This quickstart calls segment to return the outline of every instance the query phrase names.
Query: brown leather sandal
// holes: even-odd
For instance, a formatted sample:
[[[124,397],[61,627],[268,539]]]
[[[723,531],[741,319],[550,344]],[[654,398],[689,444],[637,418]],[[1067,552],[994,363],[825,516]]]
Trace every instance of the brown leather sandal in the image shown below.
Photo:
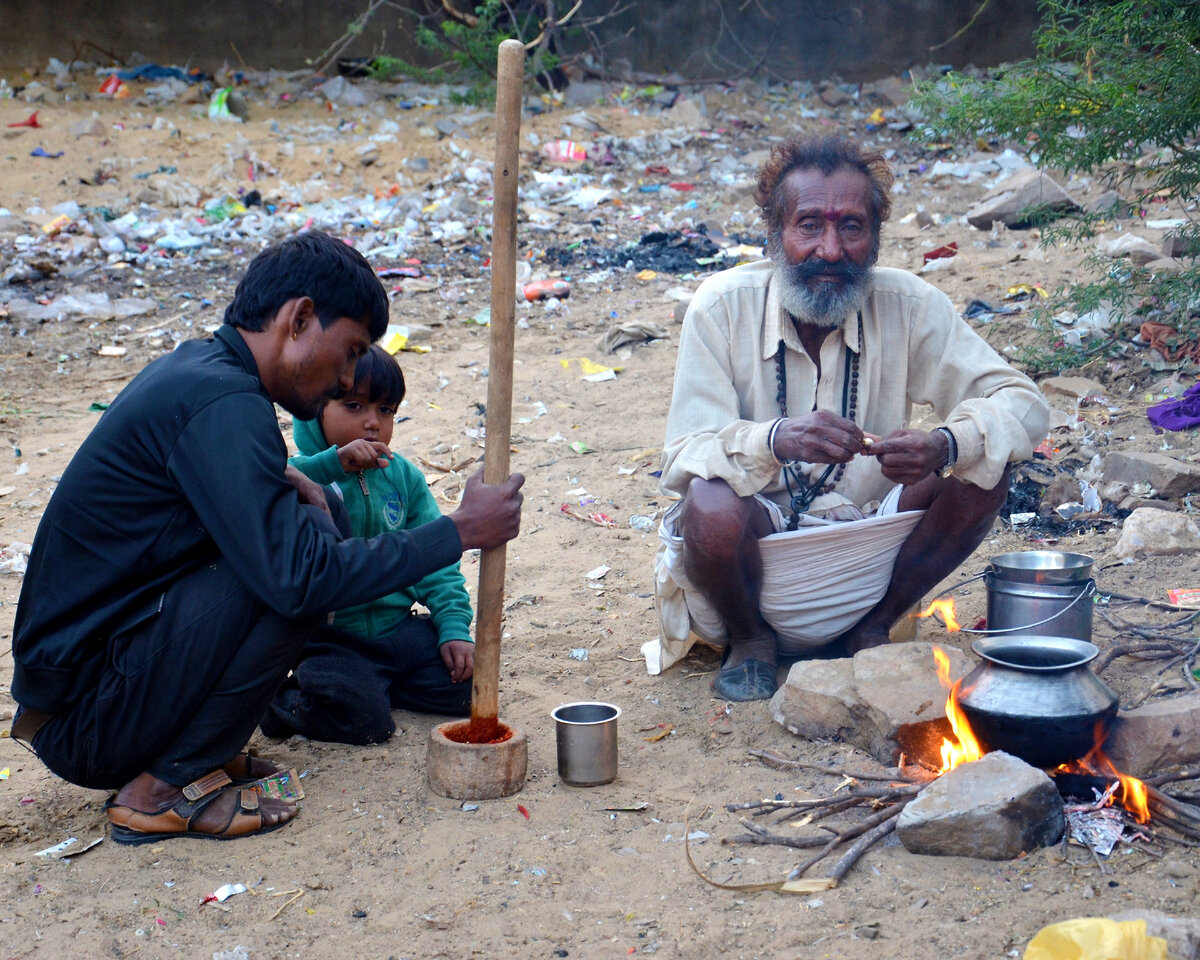
[[[247,750],[240,753],[227,763],[222,768],[234,784],[245,785],[269,778],[287,772],[287,768],[279,767],[272,761],[259,755],[253,750]],[[270,767],[256,774],[252,773],[252,765],[255,760],[265,767]]]
[[[126,845],[136,845],[179,837],[223,840],[272,831],[287,824],[292,818],[265,826],[259,807],[260,794],[250,786],[234,784],[224,769],[219,769],[183,787],[183,798],[169,808],[153,812],[139,811],[127,806],[116,804],[110,799],[106,804],[113,842]],[[237,803],[225,823],[215,830],[202,830],[192,825],[202,811],[224,794],[236,793]]]

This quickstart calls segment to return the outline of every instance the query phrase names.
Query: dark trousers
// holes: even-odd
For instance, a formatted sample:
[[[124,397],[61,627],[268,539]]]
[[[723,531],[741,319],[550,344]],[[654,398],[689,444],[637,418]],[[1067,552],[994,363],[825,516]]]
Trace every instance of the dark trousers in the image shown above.
[[[315,740],[359,744],[382,742],[395,732],[392,708],[462,717],[470,712],[472,684],[468,681],[453,683],[440,655],[436,630],[427,616],[412,614],[385,638],[367,639],[326,627],[319,628],[305,646],[302,657],[262,720],[262,729],[268,736],[285,736],[298,733]]]
[[[144,771],[180,787],[227,763],[244,747],[278,688],[323,617],[290,620],[276,614],[251,595],[224,559],[185,575],[171,585],[153,611],[115,633],[108,642],[108,662],[97,685],[67,711],[52,718],[33,738],[33,748],[49,769],[67,781],[89,788],[116,789]],[[313,511],[320,524],[329,524],[324,514]]]

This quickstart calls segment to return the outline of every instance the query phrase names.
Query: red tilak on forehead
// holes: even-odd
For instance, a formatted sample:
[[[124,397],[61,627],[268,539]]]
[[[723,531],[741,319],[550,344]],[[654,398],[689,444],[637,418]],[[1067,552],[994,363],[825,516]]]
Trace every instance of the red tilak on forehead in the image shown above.
[[[841,219],[844,215],[844,211],[834,210],[828,210],[823,213],[823,218],[827,221],[833,223]]]

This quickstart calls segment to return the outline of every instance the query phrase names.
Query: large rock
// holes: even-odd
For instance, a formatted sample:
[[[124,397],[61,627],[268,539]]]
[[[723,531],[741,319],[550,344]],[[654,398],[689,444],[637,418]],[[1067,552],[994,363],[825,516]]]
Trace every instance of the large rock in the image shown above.
[[[998,220],[1009,227],[1027,226],[1032,211],[1066,211],[1078,209],[1078,205],[1068,192],[1044,172],[1035,168],[1019,170],[1002,181],[967,212],[967,221],[982,231],[990,228]]]
[[[1104,751],[1120,772],[1142,778],[1161,772],[1174,765],[1188,765],[1200,762],[1200,692],[1193,692],[1185,695],[1157,701],[1117,714],[1104,745]]]
[[[1012,859],[1023,852],[1058,842],[1063,833],[1065,822],[1062,800],[1052,780],[1043,772],[999,750],[953,770],[924,788],[898,815],[896,834],[908,851],[919,854],[966,856],[991,860]]]
[[[1172,555],[1200,551],[1200,527],[1185,514],[1144,507],[1138,507],[1123,522],[1120,536],[1113,550],[1113,556],[1118,559],[1155,555]]]
[[[794,734],[811,739],[834,739],[854,745],[886,764],[895,763],[899,753],[936,761],[942,738],[951,733],[944,712],[947,694],[937,677],[932,643],[893,643],[861,651],[851,659],[799,661],[790,668],[787,679],[770,701],[773,718]],[[950,661],[950,676],[953,681],[966,674],[974,665],[966,655],[952,646],[942,646]]]
[[[1161,498],[1176,499],[1200,490],[1200,465],[1155,452],[1131,452],[1111,452],[1103,458],[1103,480],[1123,482],[1132,485],[1139,482],[1149,482]]]

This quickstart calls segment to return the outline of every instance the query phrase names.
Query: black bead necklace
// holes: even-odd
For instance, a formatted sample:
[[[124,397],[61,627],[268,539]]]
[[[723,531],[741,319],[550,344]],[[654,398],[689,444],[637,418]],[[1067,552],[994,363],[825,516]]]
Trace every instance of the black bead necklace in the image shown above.
[[[796,530],[800,514],[806,511],[817,496],[831,492],[843,476],[846,464],[829,464],[815,483],[808,479],[799,468],[799,461],[790,460],[783,463],[784,478],[790,498],[790,507],[792,514],[787,524],[787,530]],[[859,355],[847,347],[843,382],[842,417],[851,421],[855,419],[858,391],[859,369]],[[781,416],[787,419],[786,393],[785,348],[784,340],[780,340],[776,354],[777,399]]]

